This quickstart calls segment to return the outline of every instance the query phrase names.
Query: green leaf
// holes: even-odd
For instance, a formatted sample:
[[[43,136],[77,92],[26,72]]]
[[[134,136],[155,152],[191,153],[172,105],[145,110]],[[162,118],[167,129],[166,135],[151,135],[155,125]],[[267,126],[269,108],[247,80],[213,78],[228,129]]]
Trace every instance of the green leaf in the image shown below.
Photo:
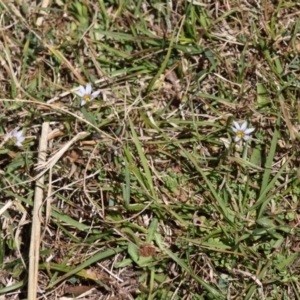
[[[146,240],[147,243],[149,243],[154,240],[154,235],[157,231],[158,224],[158,220],[155,218],[154,217],[148,229],[148,234]]]
[[[256,144],[252,149],[252,152],[250,160],[251,164],[255,165],[259,167],[261,167],[262,159],[262,148],[260,144]]]
[[[132,243],[128,243],[128,250],[127,248],[128,253],[134,262],[137,263],[139,258],[138,251],[138,247]]]
[[[205,173],[198,164],[194,157],[182,147],[180,146],[183,152],[187,158],[189,158],[206,183],[209,188],[211,192],[213,197],[216,201],[219,206],[220,207],[216,206],[216,209],[220,211],[220,212],[227,221],[232,225],[233,225],[234,219],[235,217],[233,213],[227,208],[226,203],[218,193],[210,181],[207,177]]]
[[[48,287],[49,289],[53,287],[60,282],[72,276],[90,266],[102,260],[110,257],[115,255],[120,252],[124,251],[124,248],[119,247],[121,248],[110,249],[103,252],[100,251],[92,256],[76,267],[72,267],[71,270],[67,271],[66,274],[65,274],[61,276],[56,280],[50,283]],[[60,270],[63,271],[63,270],[64,269]]]
[[[273,221],[266,217],[262,217],[264,218],[260,218],[255,221],[261,226],[265,228],[274,228],[275,226]]]
[[[195,274],[192,269],[188,267],[183,260],[178,257],[178,256],[168,249],[161,249],[175,262],[186,272],[192,277],[200,284],[209,292],[215,297],[217,297],[213,299],[226,299],[226,297],[216,289],[210,285],[208,284]]]
[[[146,187],[149,189],[151,196],[155,197],[156,194],[154,188],[152,180],[152,175],[149,168],[148,161],[146,158],[135,130],[132,122],[129,120],[133,141],[137,149],[142,166],[145,173],[145,180],[142,181],[144,182]]]
[[[298,252],[293,253],[290,255],[288,255],[286,259],[280,263],[276,265],[277,270],[281,272],[282,271],[286,269],[293,264],[293,262],[297,259],[298,259],[300,252],[300,251],[296,251]]]

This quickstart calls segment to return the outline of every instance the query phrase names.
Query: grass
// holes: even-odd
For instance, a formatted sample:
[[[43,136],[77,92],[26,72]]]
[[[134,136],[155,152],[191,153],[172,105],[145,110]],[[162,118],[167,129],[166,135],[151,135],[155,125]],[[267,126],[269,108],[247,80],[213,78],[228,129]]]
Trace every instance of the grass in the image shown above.
[[[1,30],[0,73],[1,92],[0,146],[0,294],[3,299],[91,299],[265,299],[299,299],[299,195],[299,58],[299,3],[291,1],[229,1],[225,2],[191,1],[95,1],[59,0],[37,6],[31,1],[0,1]],[[232,122],[246,121],[256,129],[249,141],[235,143]],[[84,106],[80,106],[81,99],[76,94],[79,86],[91,83],[94,91],[101,90],[101,95]],[[6,135],[15,129],[22,130],[26,140],[18,148]]]

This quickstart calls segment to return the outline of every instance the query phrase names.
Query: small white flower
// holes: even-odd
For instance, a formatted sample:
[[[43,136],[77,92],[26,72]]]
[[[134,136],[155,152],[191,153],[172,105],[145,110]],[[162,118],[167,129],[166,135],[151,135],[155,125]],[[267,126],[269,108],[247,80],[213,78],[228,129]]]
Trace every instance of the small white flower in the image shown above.
[[[86,87],[82,86],[83,85],[79,86],[79,90],[76,94],[81,97],[81,106],[85,105],[87,102],[91,101],[99,95],[100,91],[96,91],[92,93],[92,88],[90,83],[88,83],[87,82]]]
[[[231,127],[233,131],[234,131],[236,135],[235,136],[234,141],[237,142],[243,139],[245,141],[249,140],[250,136],[249,134],[253,132],[256,129],[254,128],[247,128],[247,126],[248,124],[246,120],[241,126],[235,121],[233,121],[234,126]]]
[[[18,131],[14,130],[8,134],[7,137],[8,139],[12,140],[15,146],[22,147],[22,143],[25,139],[25,136],[24,138],[22,130]]]

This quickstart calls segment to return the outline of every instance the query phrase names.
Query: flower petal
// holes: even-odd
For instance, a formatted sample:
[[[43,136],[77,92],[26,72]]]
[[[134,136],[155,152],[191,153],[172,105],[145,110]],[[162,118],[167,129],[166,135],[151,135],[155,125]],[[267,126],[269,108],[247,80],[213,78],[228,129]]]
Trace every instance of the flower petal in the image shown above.
[[[8,134],[9,139],[10,138],[17,138],[18,131],[17,133],[16,129],[13,130]]]
[[[86,89],[85,90],[86,94],[91,94],[92,88],[90,83],[87,83],[86,85]]]
[[[19,139],[22,137],[22,130],[21,130],[17,132],[16,131],[15,136],[18,140]]]
[[[238,122],[234,121],[233,120],[234,127],[238,130],[242,129],[241,128]]]
[[[235,136],[234,141],[236,142],[240,141],[240,137],[239,136]]]
[[[93,97],[91,98],[96,98],[100,93],[100,91],[97,91],[93,92],[91,96]]]
[[[246,121],[240,126],[242,127],[240,127],[242,131],[245,131],[247,128],[248,122]]]
[[[75,92],[78,96],[83,97],[85,94],[85,92],[83,93],[80,91],[76,92]]]
[[[248,135],[244,135],[243,139],[246,141],[248,141],[250,138],[250,136]]]
[[[84,100],[81,101],[81,106],[84,106],[86,103],[86,101]]]
[[[236,133],[240,130],[232,126],[231,129]]]
[[[256,128],[249,128],[244,131],[245,134],[249,134],[253,132],[255,129]]]
[[[85,90],[84,86],[80,85],[79,87],[80,93],[84,95],[85,93],[86,95],[86,88]]]

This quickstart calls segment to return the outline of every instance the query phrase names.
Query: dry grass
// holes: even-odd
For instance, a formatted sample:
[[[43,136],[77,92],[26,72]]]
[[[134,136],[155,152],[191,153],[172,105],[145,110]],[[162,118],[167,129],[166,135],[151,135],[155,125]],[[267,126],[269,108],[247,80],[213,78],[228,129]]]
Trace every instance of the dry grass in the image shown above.
[[[0,154],[0,264],[0,296],[6,299],[90,299],[299,299],[299,207],[299,94],[299,3],[288,1],[170,1],[166,4],[158,1],[70,1],[58,0],[37,5],[30,1],[0,1],[0,83],[1,87]],[[249,143],[233,143],[232,120],[240,122],[246,120],[256,129]],[[80,106],[78,87],[88,83],[102,94],[86,105]],[[6,137],[15,128],[22,130],[26,139],[21,149]],[[40,154],[39,140],[46,135],[46,163],[37,160]],[[37,184],[42,177],[42,194],[37,200]],[[42,134],[42,124],[49,124],[49,131]],[[41,234],[34,231],[41,224]],[[35,248],[38,257],[30,255]],[[34,265],[39,269],[35,275]]]

